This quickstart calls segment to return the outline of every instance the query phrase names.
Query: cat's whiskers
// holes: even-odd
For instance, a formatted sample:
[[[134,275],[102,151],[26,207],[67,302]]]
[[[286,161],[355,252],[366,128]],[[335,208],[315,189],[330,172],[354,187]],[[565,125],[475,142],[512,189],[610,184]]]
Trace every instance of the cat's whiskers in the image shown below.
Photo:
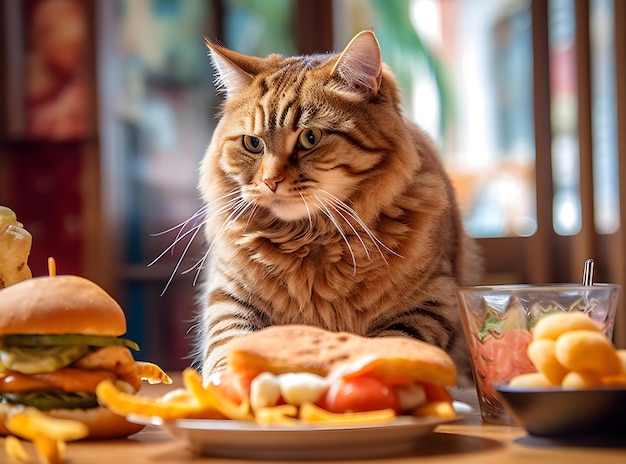
[[[383,249],[399,257],[402,256],[384,244],[372,231],[358,215],[354,209],[338,198],[325,190],[319,190],[323,197],[323,201],[318,195],[316,197],[320,203],[324,204],[326,208],[330,207],[350,228],[363,247],[368,260],[372,260],[368,247],[360,233],[350,219],[356,222],[356,223],[368,237],[385,263],[388,264],[387,258],[383,252]],[[336,218],[332,222],[340,232],[347,244],[347,239],[343,231],[338,224]]]
[[[198,209],[194,214],[187,219],[176,225],[171,227],[170,228],[160,232],[149,234],[153,237],[161,236],[174,231],[175,230],[179,230],[179,235],[191,221],[197,218],[205,215],[207,210],[211,207],[207,204]]]
[[[181,265],[183,260],[196,237],[200,230],[204,222],[198,226],[193,229],[193,233],[191,237],[187,243],[172,272],[160,296],[163,296],[168,288]],[[185,272],[181,273],[185,275]]]
[[[177,234],[173,242],[166,248],[154,259],[146,266],[149,267],[153,265],[166,254],[170,251],[172,251],[174,247],[186,237],[191,234],[195,235],[200,228],[204,225],[205,221],[203,221],[200,223],[195,225],[190,229],[182,233],[182,227]],[[170,232],[174,230],[176,229],[170,229]]]
[[[229,210],[237,210],[242,201],[240,197],[231,198],[225,202],[223,200],[236,195],[240,192],[235,190],[203,206],[187,219],[179,224],[159,233],[152,234],[152,236],[161,236],[176,230],[178,231],[172,243],[167,247],[153,260],[147,266],[149,267],[153,265],[166,254],[171,251],[182,241],[187,237],[190,236],[161,294],[163,296],[180,268],[185,257],[202,227],[216,217]],[[202,265],[206,261],[207,252],[205,256],[188,269],[182,272],[183,275],[198,267],[201,271]],[[218,203],[220,206],[217,210],[211,211]],[[190,223],[194,223],[192,227],[188,228]],[[197,278],[197,274],[193,284],[195,285]]]
[[[193,238],[197,233],[197,229],[199,229],[211,219],[228,209],[230,204],[238,201],[236,198],[228,202],[218,210],[214,212],[211,216],[207,217],[207,211],[211,209],[210,205],[202,208],[195,213],[187,220],[163,232],[157,234],[153,234],[153,236],[159,236],[177,229],[179,230],[173,242],[151,262],[147,266],[149,267],[153,265],[168,252],[173,250],[173,248],[189,234],[193,234]],[[196,224],[190,229],[183,233],[183,231],[191,219],[200,217],[201,215],[203,216],[202,221]],[[184,259],[184,255],[180,257]]]
[[[300,196],[307,211],[307,213],[309,221],[309,230],[308,228],[307,234],[312,234],[314,229],[313,221],[310,209],[307,202],[302,193],[299,193]]]
[[[368,248],[361,236],[354,226],[349,220],[341,211],[339,205],[334,202],[335,201],[331,201],[326,204],[335,211],[344,221],[353,232],[356,238],[358,239],[362,246],[368,260],[371,260],[371,256],[369,252]]]
[[[358,223],[358,224],[368,236],[378,251],[385,263],[387,263],[387,260],[380,247],[384,248],[388,252],[398,257],[402,258],[402,255],[401,255],[383,243],[372,231],[359,216],[353,208],[352,208],[343,201],[327,191],[321,191],[331,198],[336,206],[347,214]]]
[[[232,206],[231,211],[217,230],[211,243],[203,255],[194,265],[182,272],[183,275],[188,273],[195,269],[196,273],[193,283],[195,285],[199,277],[201,271],[214,245],[229,225],[233,223],[249,212],[249,217],[246,223],[246,229],[257,208],[257,204],[248,202],[239,197],[228,202],[227,205]],[[219,211],[216,215],[226,211],[226,206]],[[213,215],[210,219],[214,217]]]
[[[215,234],[205,254],[205,256],[209,255],[213,247],[226,228],[245,213],[248,208],[252,206],[251,204],[246,202],[240,198],[235,199],[228,203],[229,209],[225,206],[216,213],[212,218],[225,212],[230,209],[229,213],[215,233]]]
[[[244,231],[246,231],[258,207],[258,205],[255,201],[255,203],[253,203],[253,208],[251,212],[250,213],[245,226],[244,229]]]
[[[173,249],[183,238],[197,229],[202,227],[207,221],[206,214],[213,208],[216,203],[220,202],[224,199],[239,193],[236,190],[219,198],[199,208],[194,214],[184,221],[163,231],[151,234],[154,237],[161,236],[174,231],[178,230],[176,237],[170,245],[152,261],[147,266],[149,267],[153,265],[169,251],[173,251]],[[212,217],[218,214],[231,203],[238,200],[236,199],[231,199],[219,210],[210,217]],[[183,233],[185,229],[190,223],[200,217],[200,222],[195,224],[192,228]]]
[[[191,235],[191,237],[187,243],[172,272],[161,294],[162,297],[168,288],[181,265],[183,260],[191,245],[201,228],[205,224],[206,220],[204,220],[199,223],[195,224],[192,228],[184,232],[182,232],[189,222],[188,220],[181,223],[180,228],[173,242],[151,262],[147,266],[149,267],[153,265],[169,251],[174,249],[173,248],[187,236]],[[193,217],[197,217],[199,216],[196,212]],[[172,228],[168,231],[176,230],[176,228]],[[206,214],[206,207],[205,210],[203,214]]]
[[[317,195],[313,195],[318,202],[318,206],[322,212],[322,213],[326,215],[333,224],[343,239],[347,246],[352,258],[354,274],[355,276],[357,267],[355,255],[345,233],[341,227],[339,223],[323,200],[318,197]]]

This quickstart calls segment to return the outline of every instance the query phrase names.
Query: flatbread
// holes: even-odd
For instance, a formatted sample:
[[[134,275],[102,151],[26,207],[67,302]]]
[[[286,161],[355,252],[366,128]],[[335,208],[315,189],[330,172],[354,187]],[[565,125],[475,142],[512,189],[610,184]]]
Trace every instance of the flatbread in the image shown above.
[[[378,376],[388,378],[395,375],[410,376],[415,382],[425,382],[443,386],[452,386],[456,384],[457,376],[456,366],[447,353],[437,346],[418,340],[407,337],[390,337],[368,338],[345,332],[332,332],[316,327],[304,325],[284,325],[271,327],[245,335],[232,342],[229,349],[228,362],[229,367],[236,371],[246,370],[279,374],[291,372],[309,372],[324,376],[353,377],[368,372]]]

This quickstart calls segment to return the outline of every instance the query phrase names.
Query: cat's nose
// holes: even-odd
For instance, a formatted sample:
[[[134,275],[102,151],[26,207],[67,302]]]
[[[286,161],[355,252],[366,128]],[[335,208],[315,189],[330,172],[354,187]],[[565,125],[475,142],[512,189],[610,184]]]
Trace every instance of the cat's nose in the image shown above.
[[[267,178],[263,179],[263,181],[269,188],[273,193],[275,193],[279,183],[283,182],[286,179],[282,178]]]

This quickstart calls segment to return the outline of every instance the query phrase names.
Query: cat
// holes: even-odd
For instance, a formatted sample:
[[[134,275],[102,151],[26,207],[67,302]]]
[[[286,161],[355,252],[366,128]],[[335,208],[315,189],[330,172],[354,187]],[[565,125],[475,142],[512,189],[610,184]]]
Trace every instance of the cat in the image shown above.
[[[206,231],[207,253],[198,266],[204,268],[198,315],[193,331],[197,333],[196,359],[205,379],[224,368],[228,342],[241,335],[270,325],[300,323],[367,336],[407,335],[443,347],[454,359],[461,375],[469,375],[467,351],[459,320],[455,291],[456,286],[473,284],[480,277],[480,258],[474,241],[464,232],[452,185],[444,171],[432,139],[402,114],[399,87],[390,70],[382,61],[380,46],[373,31],[367,30],[357,34],[341,53],[290,57],[275,54],[264,58],[245,56],[206,40],[216,71],[216,88],[226,93],[218,123],[199,169],[199,187],[205,206],[198,214]]]

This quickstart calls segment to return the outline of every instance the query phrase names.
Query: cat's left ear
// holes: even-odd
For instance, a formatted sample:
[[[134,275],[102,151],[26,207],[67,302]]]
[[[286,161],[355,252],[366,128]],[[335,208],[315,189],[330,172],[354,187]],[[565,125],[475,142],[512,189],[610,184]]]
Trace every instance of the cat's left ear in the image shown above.
[[[376,96],[382,82],[383,66],[381,52],[379,44],[374,34],[371,30],[366,30],[356,35],[346,47],[341,54],[333,68],[332,74],[339,76],[342,79],[354,90],[365,93],[370,97]]]
[[[243,88],[250,85],[255,75],[261,70],[263,61],[258,58],[245,55],[238,53],[213,43],[205,38],[205,43],[209,50],[214,65],[216,69],[216,87],[221,90],[225,90],[228,98],[237,93]]]

